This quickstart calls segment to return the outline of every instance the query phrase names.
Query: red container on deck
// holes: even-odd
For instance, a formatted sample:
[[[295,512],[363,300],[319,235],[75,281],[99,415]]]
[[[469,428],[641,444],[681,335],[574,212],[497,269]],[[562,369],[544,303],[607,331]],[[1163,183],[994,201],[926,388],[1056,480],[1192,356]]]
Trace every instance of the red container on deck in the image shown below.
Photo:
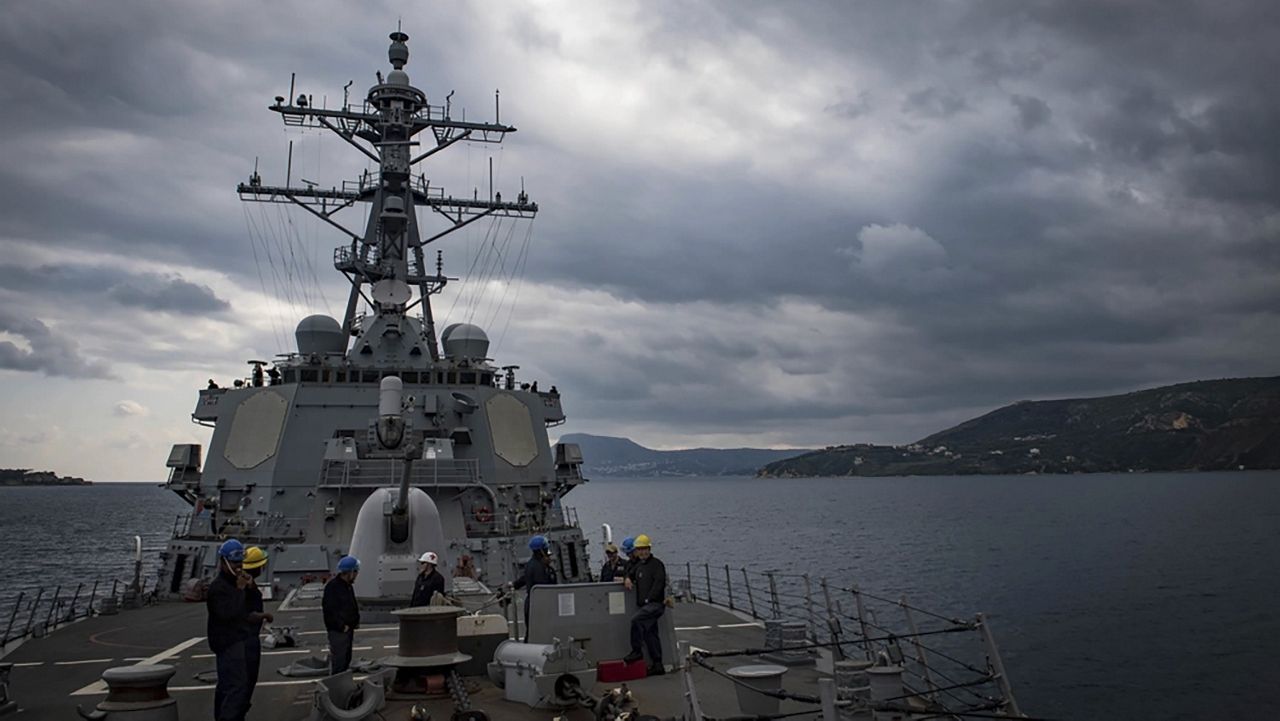
[[[646,665],[644,660],[638,660],[629,664],[625,663],[621,660],[599,661],[597,668],[597,681],[604,683],[610,683],[632,681],[646,678]]]

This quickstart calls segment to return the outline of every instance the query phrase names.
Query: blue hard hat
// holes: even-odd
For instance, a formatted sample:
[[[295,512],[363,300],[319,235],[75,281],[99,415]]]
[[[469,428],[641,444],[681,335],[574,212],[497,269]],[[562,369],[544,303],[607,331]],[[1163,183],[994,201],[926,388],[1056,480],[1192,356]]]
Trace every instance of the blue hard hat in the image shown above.
[[[244,561],[245,551],[243,544],[235,538],[226,540],[219,548],[218,553],[219,557],[234,562],[240,562]]]
[[[359,570],[360,564],[358,559],[353,556],[348,555],[343,557],[337,564],[337,570],[339,573],[354,572]]]
[[[546,550],[549,546],[548,539],[543,535],[534,535],[529,542],[529,548],[534,551]]]
[[[625,537],[621,544],[621,550],[625,553],[629,555],[633,552],[635,541],[634,537]]]

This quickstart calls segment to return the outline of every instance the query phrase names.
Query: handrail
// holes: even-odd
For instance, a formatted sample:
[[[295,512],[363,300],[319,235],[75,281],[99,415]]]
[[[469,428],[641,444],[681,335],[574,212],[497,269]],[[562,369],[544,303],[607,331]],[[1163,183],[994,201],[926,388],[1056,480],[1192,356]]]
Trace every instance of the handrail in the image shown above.
[[[156,580],[142,580],[143,589],[133,588],[133,584],[116,578],[101,579],[77,583],[74,588],[60,584],[38,587],[32,592],[27,589],[20,590],[8,605],[0,605],[0,646],[1,657],[11,643],[31,637],[40,637],[65,624],[100,614],[104,608],[117,608],[134,603],[150,603],[156,596]]]
[[[804,624],[806,646],[810,650],[826,649],[838,659],[852,657],[901,666],[906,673],[924,682],[910,694],[928,708],[960,714],[979,708],[972,703],[1016,713],[1018,707],[989,628],[981,614],[966,620],[911,605],[904,596],[896,599],[860,590],[855,583],[802,573],[688,562],[673,575],[694,599],[760,620]],[[963,697],[952,692],[961,688],[968,694]]]

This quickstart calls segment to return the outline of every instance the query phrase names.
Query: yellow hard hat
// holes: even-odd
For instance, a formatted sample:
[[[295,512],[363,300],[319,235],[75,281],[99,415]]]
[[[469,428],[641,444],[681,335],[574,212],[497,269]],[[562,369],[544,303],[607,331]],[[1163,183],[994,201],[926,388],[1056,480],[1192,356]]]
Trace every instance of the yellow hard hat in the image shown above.
[[[645,534],[640,534],[635,538],[634,545],[635,548],[651,548],[651,543],[650,538]]]
[[[247,549],[244,557],[243,568],[248,569],[253,569],[261,567],[267,563],[268,557],[267,553],[261,548],[256,546],[252,546]]]

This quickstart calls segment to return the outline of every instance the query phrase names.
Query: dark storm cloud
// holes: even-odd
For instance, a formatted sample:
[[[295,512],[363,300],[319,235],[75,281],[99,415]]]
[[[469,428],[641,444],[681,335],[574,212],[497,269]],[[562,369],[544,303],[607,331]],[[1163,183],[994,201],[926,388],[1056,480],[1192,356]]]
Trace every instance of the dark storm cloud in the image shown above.
[[[151,276],[136,284],[123,283],[112,286],[107,293],[112,299],[121,304],[150,310],[203,315],[222,312],[230,309],[230,303],[216,296],[207,286],[190,283],[180,278]]]
[[[107,299],[127,307],[185,315],[201,315],[220,314],[230,309],[229,302],[219,297],[208,286],[190,282],[177,275],[128,272],[120,269],[68,264],[59,266],[47,265],[32,267],[0,264],[0,288],[27,293],[55,293],[65,299],[75,296],[86,296],[90,303],[99,303]]]
[[[524,280],[547,287],[609,294],[621,315],[632,303],[670,321],[627,334],[572,333],[543,359],[581,419],[626,424],[678,423],[692,433],[731,428],[767,433],[786,423],[796,444],[842,439],[842,430],[884,425],[913,430],[1018,398],[1096,393],[1199,377],[1274,373],[1280,360],[1280,225],[1280,96],[1270,90],[1272,69],[1280,66],[1276,5],[1263,2],[1083,2],[1003,4],[807,3],[609,4],[620,25],[590,26],[595,17],[519,7],[500,18],[464,5],[407,15],[411,74],[436,100],[455,86],[482,118],[491,115],[491,87],[503,87],[503,117],[522,128],[499,158],[507,180],[524,175],[543,210]],[[361,160],[305,135],[283,135],[265,105],[299,69],[299,88],[334,106],[347,79],[358,97],[384,64],[386,33],[402,9],[333,5],[318,13],[284,5],[18,2],[0,16],[0,153],[0,245],[84,250],[218,271],[267,295],[293,247],[252,245],[231,188],[261,154],[264,179],[282,182],[286,143],[296,140],[295,162],[323,166],[325,185],[358,172]],[[2,266],[0,287],[40,295],[42,279],[121,305],[200,316],[225,310],[227,301],[177,274],[94,277],[75,269],[28,271]],[[447,188],[466,195],[491,148],[444,153]],[[541,352],[545,339],[516,330],[517,354]],[[460,244],[443,244],[448,270],[467,270]],[[340,239],[325,230],[311,238],[318,259]],[[287,234],[275,207],[249,217]],[[34,363],[10,342],[5,363]],[[601,36],[610,40],[597,57],[580,54]],[[813,318],[778,307],[805,303]]]

